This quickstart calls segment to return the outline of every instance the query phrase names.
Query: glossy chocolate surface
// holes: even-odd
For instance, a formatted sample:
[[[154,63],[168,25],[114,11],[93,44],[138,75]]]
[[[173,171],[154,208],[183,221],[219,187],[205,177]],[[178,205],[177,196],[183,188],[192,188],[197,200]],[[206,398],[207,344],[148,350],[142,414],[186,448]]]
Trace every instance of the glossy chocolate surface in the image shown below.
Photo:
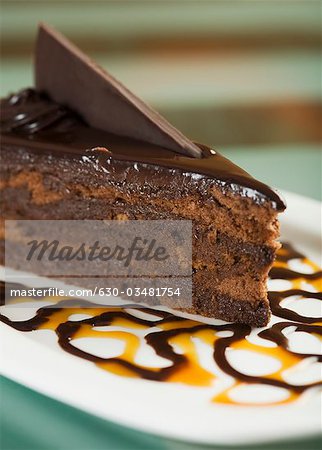
[[[285,210],[285,204],[281,197],[276,192],[266,185],[256,180],[247,173],[217,152],[204,145],[198,145],[202,152],[203,158],[184,156],[180,154],[155,145],[133,139],[114,135],[88,126],[77,114],[65,107],[54,102],[45,96],[32,89],[26,89],[1,101],[1,135],[2,145],[23,148],[29,151],[41,152],[60,155],[95,162],[100,169],[108,168],[115,160],[127,161],[131,165],[145,165],[154,166],[156,171],[160,167],[166,167],[172,170],[192,174],[198,179],[203,177],[219,180],[223,187],[227,187],[240,195],[250,198],[259,204],[270,202],[273,207],[280,211]]]

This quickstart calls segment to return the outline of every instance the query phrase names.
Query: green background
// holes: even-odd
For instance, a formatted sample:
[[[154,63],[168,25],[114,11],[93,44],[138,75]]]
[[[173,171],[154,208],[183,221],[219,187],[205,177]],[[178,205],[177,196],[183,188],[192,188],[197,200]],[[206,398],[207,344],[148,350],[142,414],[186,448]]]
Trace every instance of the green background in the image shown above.
[[[144,2],[72,1],[1,1],[1,96],[33,84],[32,51],[37,21],[47,21],[63,32],[84,50],[193,139],[210,144],[257,177],[271,185],[321,200],[321,1],[207,1]],[[32,391],[3,377],[1,383],[1,448],[27,450],[170,449],[186,450],[199,448],[194,445],[171,441],[138,432],[101,420]],[[321,443],[316,436],[302,441],[261,445],[260,449],[319,449]]]

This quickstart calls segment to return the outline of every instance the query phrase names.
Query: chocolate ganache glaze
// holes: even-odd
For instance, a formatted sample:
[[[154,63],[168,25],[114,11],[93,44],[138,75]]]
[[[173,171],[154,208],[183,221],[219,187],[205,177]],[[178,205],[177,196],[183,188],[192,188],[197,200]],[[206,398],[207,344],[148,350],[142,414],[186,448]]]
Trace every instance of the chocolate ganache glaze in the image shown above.
[[[273,207],[282,212],[285,208],[285,203],[278,193],[265,184],[258,181],[252,177],[246,172],[217,152],[204,145],[197,144],[202,152],[202,158],[189,157],[158,146],[130,138],[118,136],[89,126],[74,112],[62,105],[56,103],[43,94],[31,89],[24,89],[18,93],[1,100],[1,133],[2,147],[24,148],[28,151],[55,154],[59,154],[65,157],[80,159],[84,162],[94,163],[99,170],[106,171],[113,160],[125,161],[131,164],[165,167],[193,174],[197,177],[214,178],[224,186],[229,188],[239,194],[252,199],[257,203],[270,202]],[[108,104],[106,108],[108,114]]]

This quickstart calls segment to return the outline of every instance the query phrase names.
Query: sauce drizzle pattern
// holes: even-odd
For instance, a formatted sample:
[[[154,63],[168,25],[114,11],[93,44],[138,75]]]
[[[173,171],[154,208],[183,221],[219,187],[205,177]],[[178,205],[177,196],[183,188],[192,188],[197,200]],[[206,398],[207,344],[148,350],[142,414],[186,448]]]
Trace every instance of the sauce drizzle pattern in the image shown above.
[[[288,383],[284,376],[284,372],[297,366],[301,361],[306,360],[310,363],[322,362],[322,356],[314,353],[301,353],[291,350],[286,331],[292,327],[292,332],[308,333],[321,339],[322,333],[322,317],[308,317],[300,314],[287,307],[283,306],[283,302],[291,297],[305,301],[309,299],[322,300],[321,284],[322,280],[322,273],[314,263],[298,252],[289,244],[284,243],[278,254],[269,279],[280,279],[289,281],[293,288],[283,291],[269,291],[269,299],[273,315],[280,320],[265,329],[258,330],[257,336],[271,344],[266,346],[253,343],[249,336],[252,330],[250,326],[239,324],[210,324],[174,315],[170,312],[138,306],[140,314],[133,304],[120,307],[108,307],[91,303],[81,299],[69,299],[61,301],[54,307],[41,307],[32,318],[24,321],[13,321],[4,315],[0,315],[1,321],[14,328],[23,332],[29,332],[42,329],[49,329],[55,331],[60,347],[68,353],[92,362],[102,369],[121,376],[133,377],[162,382],[177,382],[195,386],[211,386],[215,384],[218,375],[204,368],[200,362],[195,342],[199,340],[211,349],[214,362],[219,370],[233,379],[233,384],[211,399],[215,402],[233,404],[246,404],[232,399],[231,394],[236,387],[248,385],[267,385],[288,390],[288,399],[274,403],[293,402],[305,391],[322,385],[319,381],[301,385]],[[269,375],[257,376],[246,374],[235,368],[229,361],[228,354],[235,350],[244,350],[275,358],[280,362],[280,368]],[[124,344],[124,351],[117,357],[104,358],[80,349],[74,345],[75,340],[85,338],[107,338],[121,340]],[[163,367],[154,367],[138,364],[136,358],[141,345],[150,347],[155,354],[169,362]],[[312,273],[295,272],[288,267],[290,261],[295,259],[309,267]],[[92,317],[79,320],[68,320],[72,314],[86,314]],[[1,282],[1,295],[3,300],[8,284]],[[303,284],[310,287],[311,292],[303,289]],[[139,337],[138,332],[144,335],[143,339]]]

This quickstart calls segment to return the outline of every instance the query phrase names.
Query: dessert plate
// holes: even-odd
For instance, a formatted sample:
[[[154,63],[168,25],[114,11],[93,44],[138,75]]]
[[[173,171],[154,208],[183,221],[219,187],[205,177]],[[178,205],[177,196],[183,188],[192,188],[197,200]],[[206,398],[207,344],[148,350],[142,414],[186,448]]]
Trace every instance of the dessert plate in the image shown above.
[[[39,392],[103,418],[149,433],[192,442],[229,445],[248,444],[309,435],[320,432],[320,417],[321,399],[317,384],[321,371],[317,361],[321,348],[318,338],[321,312],[321,295],[317,293],[322,284],[317,265],[321,259],[320,238],[320,221],[321,203],[285,191],[288,208],[281,218],[283,239],[308,258],[302,256],[286,244],[280,254],[269,287],[274,314],[267,329],[254,329],[184,314],[176,314],[176,318],[167,310],[101,309],[85,309],[81,306],[58,314],[47,309],[36,312],[40,305],[23,308],[2,307],[3,320],[12,326],[1,322],[1,370],[2,374]],[[49,303],[44,299],[43,306]]]

